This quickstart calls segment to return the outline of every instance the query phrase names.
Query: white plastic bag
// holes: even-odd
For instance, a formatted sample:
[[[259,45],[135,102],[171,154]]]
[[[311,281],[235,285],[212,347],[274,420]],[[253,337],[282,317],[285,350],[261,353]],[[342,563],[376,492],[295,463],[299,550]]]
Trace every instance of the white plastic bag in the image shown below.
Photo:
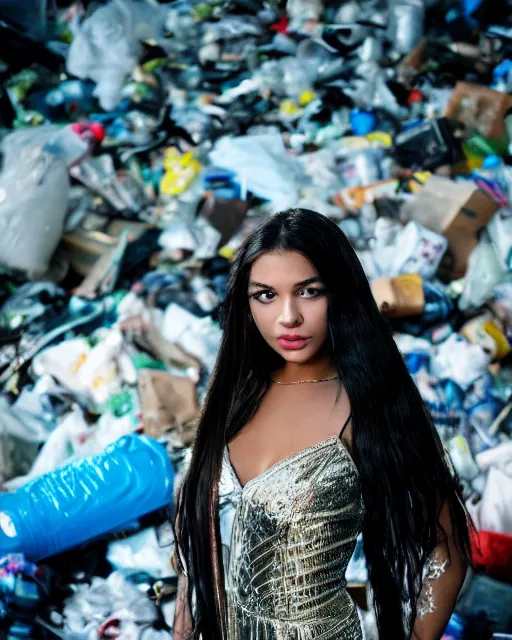
[[[510,500],[512,493],[512,478],[496,467],[491,467],[488,475],[486,487],[482,499],[479,511],[479,519],[481,530],[490,531],[512,536],[512,506]]]
[[[483,233],[478,244],[469,256],[467,272],[465,278],[464,289],[459,302],[459,306],[462,311],[474,311],[486,303],[491,297],[496,286],[503,282],[506,275],[506,272],[487,233]]]
[[[0,263],[8,268],[25,272],[29,278],[36,278],[43,275],[48,269],[50,260],[55,249],[62,236],[68,203],[69,181],[67,166],[63,159],[47,151],[43,147],[60,128],[43,126],[36,129],[29,129],[12,132],[4,140],[2,146],[4,157],[4,168],[0,176]]]
[[[300,190],[306,178],[298,161],[287,153],[280,133],[276,131],[270,133],[237,137],[224,137],[219,140],[210,154],[210,160],[214,165],[235,171],[249,191],[262,198],[269,200],[277,210],[297,205]]]
[[[451,379],[465,391],[486,372],[491,360],[492,356],[484,351],[477,343],[473,345],[457,334],[451,334],[449,338],[434,349],[431,364],[431,373],[439,379]]]
[[[165,23],[166,13],[162,8],[144,1],[128,0],[111,0],[108,4],[99,8],[81,24],[70,47],[66,63],[68,72],[82,79],[89,78],[97,84],[94,95],[98,97],[101,107],[107,111],[112,110],[119,101],[125,80],[135,67],[142,52],[142,40],[157,38]]]
[[[108,548],[107,559],[116,570],[124,570],[144,571],[156,578],[165,578],[173,574],[169,560],[172,550],[170,545],[166,547],[161,546],[154,528],[147,528],[132,536],[110,543]]]

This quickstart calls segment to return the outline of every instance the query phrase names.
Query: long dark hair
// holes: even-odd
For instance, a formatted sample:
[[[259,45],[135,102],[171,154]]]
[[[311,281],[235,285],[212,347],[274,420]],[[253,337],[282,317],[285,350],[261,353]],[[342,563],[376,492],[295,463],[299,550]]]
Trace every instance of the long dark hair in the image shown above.
[[[363,530],[364,549],[372,588],[380,637],[397,640],[409,637],[417,614],[416,602],[421,588],[420,576],[428,556],[439,543],[439,533],[446,535],[439,521],[441,506],[446,505],[452,520],[454,540],[465,560],[470,563],[470,521],[465,510],[457,480],[450,471],[440,438],[399,352],[387,323],[378,310],[361,264],[346,237],[334,222],[312,210],[295,209],[277,213],[251,234],[240,249],[232,269],[225,306],[223,339],[201,412],[190,465],[182,486],[174,525],[178,544],[186,563],[189,579],[189,601],[194,590],[196,600],[193,637],[216,640],[221,637],[222,621],[214,587],[215,562],[220,562],[219,525],[214,490],[220,474],[224,447],[254,414],[270,385],[270,373],[285,362],[264,341],[254,323],[249,309],[248,288],[251,266],[258,257],[268,251],[298,251],[308,258],[318,271],[328,291],[328,322],[334,364],[349,396],[352,412],[353,455],[359,471],[366,512]],[[212,533],[217,542],[212,554]]]

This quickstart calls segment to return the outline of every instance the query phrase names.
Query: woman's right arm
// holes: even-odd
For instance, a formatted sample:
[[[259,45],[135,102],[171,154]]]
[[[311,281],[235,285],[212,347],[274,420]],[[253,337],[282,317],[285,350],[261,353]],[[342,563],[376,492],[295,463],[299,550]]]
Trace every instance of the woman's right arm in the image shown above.
[[[190,640],[193,629],[193,624],[191,610],[188,593],[189,582],[186,568],[186,564],[180,551],[178,540],[174,541],[174,553],[171,558],[171,564],[178,576],[177,592],[173,628],[173,640]],[[177,491],[176,500],[177,508],[181,497],[181,489]],[[176,530],[179,530],[178,517],[175,524]]]
[[[188,595],[188,578],[181,570],[178,574],[178,582],[175,613],[173,627],[173,636],[174,640],[188,640],[191,636],[193,626],[191,612]]]

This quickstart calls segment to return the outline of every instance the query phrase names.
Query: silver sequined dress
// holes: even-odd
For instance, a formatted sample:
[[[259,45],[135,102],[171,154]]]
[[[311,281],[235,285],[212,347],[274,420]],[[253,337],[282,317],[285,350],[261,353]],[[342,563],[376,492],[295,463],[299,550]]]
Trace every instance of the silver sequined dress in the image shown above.
[[[363,524],[364,510],[358,471],[347,450],[339,437],[334,436],[290,456],[274,465],[242,487],[230,462],[226,446],[219,488],[219,500],[227,611],[228,640],[359,640],[363,637],[356,608],[346,590],[345,571]]]

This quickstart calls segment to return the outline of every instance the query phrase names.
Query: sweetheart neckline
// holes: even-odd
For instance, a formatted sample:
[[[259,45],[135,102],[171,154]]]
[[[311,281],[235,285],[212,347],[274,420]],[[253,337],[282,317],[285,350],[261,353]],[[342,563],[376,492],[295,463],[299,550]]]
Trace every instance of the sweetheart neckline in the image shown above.
[[[276,468],[292,460],[301,454],[305,454],[315,450],[332,442],[338,442],[342,450],[346,455],[350,463],[359,476],[359,472],[353,459],[346,446],[338,435],[334,435],[302,449],[278,461],[259,474],[249,480],[243,486],[233,465],[230,456],[227,443],[224,448],[225,456],[228,464],[240,490],[244,492],[248,486],[260,480]]]

